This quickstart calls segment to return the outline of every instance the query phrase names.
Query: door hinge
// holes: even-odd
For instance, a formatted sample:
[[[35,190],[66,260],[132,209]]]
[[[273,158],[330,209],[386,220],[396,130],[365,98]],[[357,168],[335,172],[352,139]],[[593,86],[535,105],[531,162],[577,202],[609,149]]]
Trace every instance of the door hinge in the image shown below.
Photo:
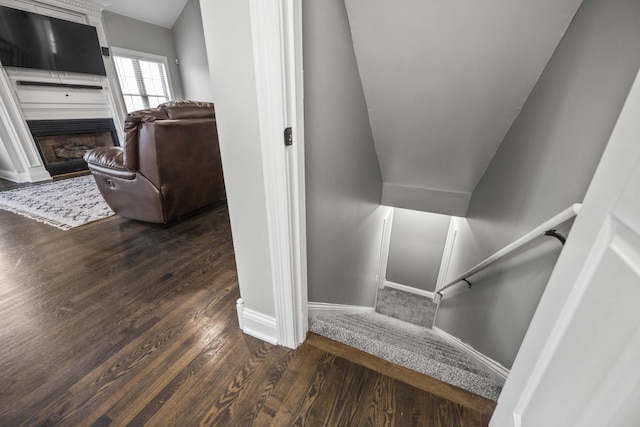
[[[288,127],[284,129],[284,140],[285,146],[291,146],[293,143],[292,128],[290,127]]]

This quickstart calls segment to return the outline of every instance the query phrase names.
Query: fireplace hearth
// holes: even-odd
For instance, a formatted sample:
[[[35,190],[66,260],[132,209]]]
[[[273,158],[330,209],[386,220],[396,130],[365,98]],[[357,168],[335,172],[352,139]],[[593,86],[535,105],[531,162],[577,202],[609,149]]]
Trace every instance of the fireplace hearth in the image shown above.
[[[59,175],[88,170],[88,166],[82,157],[88,149],[99,147],[115,146],[119,145],[117,134],[112,118],[103,119],[75,119],[53,120],[28,120],[27,123],[38,148],[38,150],[48,172],[54,177]]]

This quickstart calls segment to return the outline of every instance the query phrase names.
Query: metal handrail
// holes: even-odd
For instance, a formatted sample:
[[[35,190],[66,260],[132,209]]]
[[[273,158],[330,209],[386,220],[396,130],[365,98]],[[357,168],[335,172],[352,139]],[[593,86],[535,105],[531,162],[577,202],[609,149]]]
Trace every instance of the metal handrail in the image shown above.
[[[442,297],[442,292],[451,287],[461,282],[466,282],[470,288],[472,283],[467,279],[478,272],[492,265],[504,257],[525,245],[537,237],[545,236],[549,236],[558,238],[564,246],[565,237],[556,232],[555,228],[578,214],[582,205],[580,204],[574,204],[553,217],[531,231],[519,239],[511,243],[467,271],[441,288],[436,292]]]

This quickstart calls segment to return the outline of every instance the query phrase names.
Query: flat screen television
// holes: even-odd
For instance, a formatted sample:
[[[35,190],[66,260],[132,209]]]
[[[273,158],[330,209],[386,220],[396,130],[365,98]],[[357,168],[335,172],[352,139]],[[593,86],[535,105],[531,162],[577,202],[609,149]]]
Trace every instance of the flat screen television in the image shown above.
[[[0,6],[0,62],[5,66],[80,73],[106,76],[101,49],[95,27],[68,21],[8,7]]]

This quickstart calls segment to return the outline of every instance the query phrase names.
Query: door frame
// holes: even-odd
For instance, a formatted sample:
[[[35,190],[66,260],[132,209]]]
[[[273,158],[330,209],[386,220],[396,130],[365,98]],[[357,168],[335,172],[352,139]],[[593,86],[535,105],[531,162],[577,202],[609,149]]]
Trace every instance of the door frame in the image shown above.
[[[304,341],[308,329],[305,186],[302,44],[302,0],[249,0],[260,132],[267,211],[267,217],[277,337],[278,344],[294,349]],[[284,146],[284,129],[292,128],[292,145]]]

